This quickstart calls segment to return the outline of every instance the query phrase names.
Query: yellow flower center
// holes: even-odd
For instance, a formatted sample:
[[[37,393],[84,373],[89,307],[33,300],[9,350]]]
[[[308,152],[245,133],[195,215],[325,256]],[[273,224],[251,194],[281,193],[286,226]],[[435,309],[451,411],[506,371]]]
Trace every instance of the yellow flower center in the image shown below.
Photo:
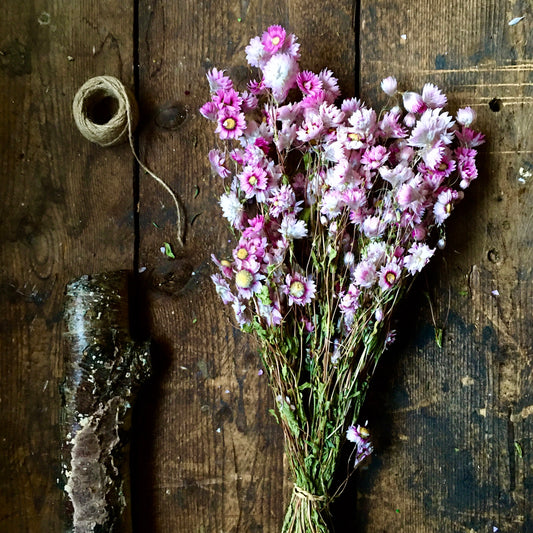
[[[396,281],[396,274],[393,272],[387,272],[387,275],[386,273],[385,278],[388,284],[391,285]]]
[[[221,260],[220,262],[222,266],[226,267],[230,267],[231,265],[231,263],[227,260]]]
[[[234,130],[236,127],[236,120],[231,117],[229,117],[225,119],[223,123],[224,128],[228,130]]]
[[[369,436],[369,432],[367,428],[361,426],[360,425],[358,429],[359,431],[359,435],[360,433],[361,437],[366,438]]]
[[[447,204],[446,203],[445,210],[448,215],[449,214],[451,213],[453,206],[451,202]]]
[[[349,133],[348,136],[352,141],[359,141],[361,140],[361,136],[357,133]]]
[[[247,258],[248,256],[248,251],[244,248],[240,248],[237,252],[236,256],[237,254],[238,259],[243,260]]]
[[[245,289],[249,288],[252,284],[253,280],[253,276],[249,271],[245,270],[241,270],[235,275],[235,280],[237,287]]]
[[[255,186],[257,183],[257,177],[254,175],[253,175],[249,177],[248,182],[250,185]]]
[[[278,45],[280,41],[280,37],[278,36],[276,36],[272,38],[272,41],[271,41],[274,46],[277,46]]]
[[[441,171],[445,171],[447,168],[447,164],[443,162],[438,166],[438,169]]]
[[[290,294],[295,297],[297,298],[301,298],[304,294],[305,292],[305,288],[304,284],[300,281],[293,281],[290,286]]]

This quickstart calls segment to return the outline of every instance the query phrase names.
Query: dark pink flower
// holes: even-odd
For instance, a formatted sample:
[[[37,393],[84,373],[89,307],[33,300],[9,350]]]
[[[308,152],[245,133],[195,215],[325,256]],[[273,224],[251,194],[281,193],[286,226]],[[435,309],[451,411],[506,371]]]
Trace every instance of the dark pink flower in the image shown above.
[[[246,122],[244,114],[233,108],[229,107],[224,107],[219,111],[217,119],[217,127],[214,132],[219,134],[221,140],[230,139],[234,139],[241,136],[246,128]]]
[[[219,110],[218,106],[214,103],[214,102],[210,101],[201,106],[199,110],[202,115],[203,116],[207,119],[213,121],[215,121],[217,118]]]
[[[296,80],[297,84],[300,89],[304,95],[316,94],[320,90],[322,89],[322,83],[317,75],[310,71],[303,71],[298,74]]]
[[[379,274],[379,281],[378,281],[380,288],[384,291],[389,289],[396,285],[398,281],[401,274],[401,268],[396,260],[392,260],[380,269]]]
[[[283,48],[284,44],[285,44],[286,32],[284,28],[278,25],[273,25],[268,28],[263,34],[261,39],[261,43],[264,47],[265,51],[270,54],[274,54]]]

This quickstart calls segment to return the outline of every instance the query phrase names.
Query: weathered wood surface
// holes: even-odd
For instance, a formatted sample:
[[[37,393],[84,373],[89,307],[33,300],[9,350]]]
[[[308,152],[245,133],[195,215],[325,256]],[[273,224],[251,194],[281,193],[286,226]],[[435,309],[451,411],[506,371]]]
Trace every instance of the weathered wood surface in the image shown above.
[[[281,23],[300,37],[304,68],[317,70],[328,65],[339,77],[344,94],[353,95],[359,79],[363,98],[377,105],[379,79],[392,73],[409,90],[433,80],[449,93],[451,106],[473,105],[488,139],[481,158],[481,176],[452,220],[446,248],[404,307],[399,343],[384,359],[365,412],[375,438],[376,453],[367,471],[360,473],[337,506],[339,531],[465,532],[470,531],[533,531],[533,500],[532,263],[531,233],[533,149],[528,129],[532,116],[532,4],[526,1],[323,1],[172,1],[19,2],[9,0],[0,19],[1,161],[0,339],[2,356],[0,364],[0,532],[59,531],[63,520],[59,474],[59,384],[62,376],[61,315],[64,284],[77,275],[121,268],[145,269],[138,277],[147,294],[137,327],[153,336],[155,376],[136,411],[133,443],[133,517],[137,532],[278,532],[289,481],[284,478],[281,435],[267,411],[272,403],[252,344],[234,329],[210,285],[210,253],[227,251],[229,237],[216,205],[219,182],[210,175],[206,155],[215,138],[196,110],[209,97],[204,72],[211,66],[226,68],[236,79],[245,80],[244,45],[270,24]],[[172,200],[146,176],[138,174],[126,145],[106,150],[86,142],[75,129],[69,109],[76,90],[91,75],[113,74],[137,92],[142,118],[136,135],[142,159],[180,194],[188,218],[186,248],[172,261],[158,251],[165,240],[174,244]],[[437,327],[444,327],[443,349],[436,346],[430,308],[423,291],[429,292]],[[524,14],[526,18],[511,27],[507,22]]]

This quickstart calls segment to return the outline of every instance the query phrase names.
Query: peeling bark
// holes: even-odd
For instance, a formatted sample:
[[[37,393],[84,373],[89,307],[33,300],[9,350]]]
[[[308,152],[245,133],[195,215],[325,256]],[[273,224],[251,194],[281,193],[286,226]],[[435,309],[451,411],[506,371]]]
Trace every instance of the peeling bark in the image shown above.
[[[109,533],[126,533],[132,530],[129,505],[129,466],[127,442],[131,407],[138,388],[150,373],[149,350],[148,344],[137,344],[129,337],[128,272],[120,271],[78,278],[67,285],[65,296],[65,375],[62,418],[63,436],[62,451],[68,518],[67,532],[80,533],[104,532]]]

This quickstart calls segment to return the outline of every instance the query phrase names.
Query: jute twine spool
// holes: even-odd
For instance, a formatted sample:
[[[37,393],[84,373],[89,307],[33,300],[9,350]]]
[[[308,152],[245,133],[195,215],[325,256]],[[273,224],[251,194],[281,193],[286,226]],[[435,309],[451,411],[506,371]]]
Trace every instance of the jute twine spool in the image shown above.
[[[105,147],[113,146],[128,140],[130,129],[132,133],[137,125],[138,117],[138,107],[133,95],[117,78],[110,76],[99,76],[90,79],[80,87],[73,100],[73,113],[75,122],[81,134],[90,141]]]
[[[168,185],[141,162],[135,150],[134,144],[133,133],[138,121],[138,106],[132,93],[116,77],[104,75],[92,78],[83,84],[77,92],[73,101],[73,114],[75,122],[81,134],[90,141],[98,144],[103,147],[110,147],[128,140],[133,154],[140,167],[167,191],[172,198],[176,208],[177,216],[176,226],[177,230],[178,244],[183,247],[184,228],[182,224],[183,210],[178,198]]]

